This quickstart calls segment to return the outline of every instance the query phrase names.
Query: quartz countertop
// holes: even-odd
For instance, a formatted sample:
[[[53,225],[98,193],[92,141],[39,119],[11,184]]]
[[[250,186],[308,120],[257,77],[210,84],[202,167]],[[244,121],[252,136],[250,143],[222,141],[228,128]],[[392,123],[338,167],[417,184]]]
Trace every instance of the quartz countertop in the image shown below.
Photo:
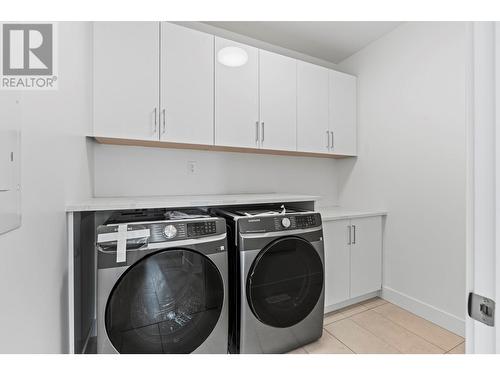
[[[294,194],[268,193],[266,194],[237,194],[215,195],[190,195],[164,196],[142,197],[106,197],[92,198],[79,202],[74,202],[66,204],[66,212],[72,212],[95,211],[120,210],[133,209],[190,207],[217,206],[249,204],[258,204],[275,203],[316,201],[321,198],[317,196]]]
[[[316,208],[316,211],[320,213],[323,221],[340,220],[342,219],[366,217],[387,215],[387,211],[382,209],[354,209],[338,206],[332,206],[328,207],[322,207]]]

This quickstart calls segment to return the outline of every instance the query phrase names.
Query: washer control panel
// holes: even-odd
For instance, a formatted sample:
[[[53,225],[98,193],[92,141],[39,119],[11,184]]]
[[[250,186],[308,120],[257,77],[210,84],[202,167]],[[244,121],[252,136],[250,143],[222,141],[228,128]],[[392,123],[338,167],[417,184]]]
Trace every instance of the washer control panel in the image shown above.
[[[225,232],[225,224],[224,219],[217,218],[200,221],[168,221],[161,223],[152,223],[140,226],[149,228],[150,232],[149,243],[156,243],[168,241],[174,241],[190,239],[194,238],[221,234]],[[133,224],[128,226],[129,228],[134,225]]]
[[[170,239],[174,238],[177,234],[177,227],[176,229],[175,225],[166,225],[164,229],[164,235],[169,239]]]
[[[207,221],[203,222],[187,223],[187,233],[188,237],[195,237],[200,236],[211,235],[217,233],[216,222],[212,221]]]

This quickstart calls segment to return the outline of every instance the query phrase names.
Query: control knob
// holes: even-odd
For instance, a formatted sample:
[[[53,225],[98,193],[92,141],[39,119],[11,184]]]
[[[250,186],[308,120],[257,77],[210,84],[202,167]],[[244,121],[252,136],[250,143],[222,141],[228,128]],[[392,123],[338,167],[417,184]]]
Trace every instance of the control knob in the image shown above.
[[[282,227],[283,226],[285,228],[289,228],[291,224],[291,222],[289,218],[286,217],[281,220]]]
[[[175,237],[177,233],[177,230],[175,226],[173,225],[167,225],[166,227],[165,225],[164,232],[165,236],[169,239],[171,239]]]

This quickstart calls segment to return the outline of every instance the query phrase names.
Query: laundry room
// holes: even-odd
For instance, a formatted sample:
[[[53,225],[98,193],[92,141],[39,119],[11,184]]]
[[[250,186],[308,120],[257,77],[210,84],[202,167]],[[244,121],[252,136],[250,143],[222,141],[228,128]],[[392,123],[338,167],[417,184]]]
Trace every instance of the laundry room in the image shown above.
[[[114,15],[112,5],[79,14],[70,9],[53,18],[38,10],[28,18],[13,7],[0,24],[0,356],[15,364],[17,354],[61,354],[90,363],[98,358],[130,358],[129,354],[162,354],[181,362],[177,354],[191,354],[203,368],[203,358],[239,358],[285,358],[302,363],[394,355],[413,361],[411,354],[439,354],[458,362],[468,354],[500,353],[500,341],[495,326],[495,302],[500,291],[497,234],[498,125],[496,119],[500,38],[500,24],[464,15],[448,18],[391,16],[337,17],[318,7],[316,15],[296,13],[279,17],[278,8],[255,5],[253,14],[215,12],[197,3],[197,10],[155,3],[160,11]]]

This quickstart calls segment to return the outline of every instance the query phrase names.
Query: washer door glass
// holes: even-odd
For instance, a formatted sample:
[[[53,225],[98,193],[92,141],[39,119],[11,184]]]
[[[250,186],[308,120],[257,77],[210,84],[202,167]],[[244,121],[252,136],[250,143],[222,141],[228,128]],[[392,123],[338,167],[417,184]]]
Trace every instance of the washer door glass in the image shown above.
[[[298,323],[308,316],[319,300],[323,287],[323,265],[320,257],[310,242],[297,237],[284,237],[271,243],[258,254],[251,267],[247,279],[247,296],[248,302],[254,314],[261,322],[274,327],[289,327]]]
[[[190,250],[180,249],[168,249],[153,254],[144,258],[129,268],[116,283],[109,297],[105,313],[105,323],[108,336],[118,353],[190,353],[202,344],[210,334],[216,325],[222,310],[224,293],[223,280],[217,268],[206,256]]]

